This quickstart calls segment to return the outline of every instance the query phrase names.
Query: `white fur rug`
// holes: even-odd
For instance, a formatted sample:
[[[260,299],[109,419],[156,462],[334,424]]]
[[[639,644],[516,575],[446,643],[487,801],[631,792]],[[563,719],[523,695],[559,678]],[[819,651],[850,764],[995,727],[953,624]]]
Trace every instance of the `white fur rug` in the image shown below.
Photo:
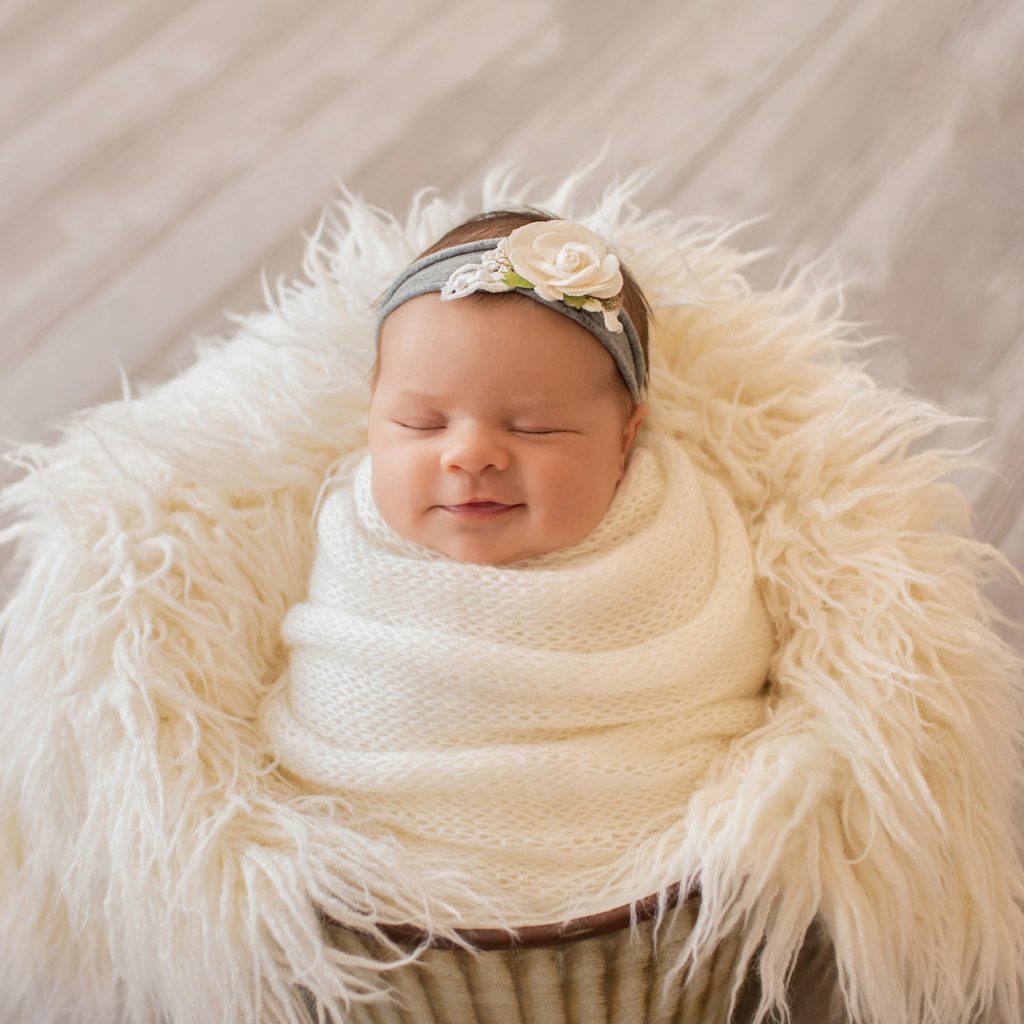
[[[858,345],[831,292],[799,275],[778,291],[754,292],[742,272],[753,258],[729,248],[730,231],[715,223],[635,210],[627,183],[585,208],[572,178],[554,196],[533,197],[497,175],[471,205],[421,194],[403,223],[343,195],[307,247],[303,280],[280,288],[265,311],[239,318],[232,337],[206,345],[193,368],[143,398],[110,404],[76,418],[57,445],[20,452],[27,474],[0,497],[24,575],[3,614],[0,656],[0,1020],[15,1022],[299,1021],[298,982],[324,1001],[371,998],[381,984],[371,967],[324,946],[312,903],[352,925],[382,912],[428,929],[446,914],[426,890],[388,906],[369,898],[402,868],[402,849],[371,844],[346,827],[327,798],[303,796],[261,761],[254,725],[257,704],[283,663],[278,628],[287,608],[301,598],[311,557],[314,507],[327,476],[348,472],[360,456],[373,331],[369,303],[418,251],[470,212],[529,201],[588,223],[616,246],[655,305],[652,414],[733,497],[750,531],[758,580],[782,641],[770,671],[775,695],[769,722],[734,745],[725,767],[698,792],[663,859],[662,885],[699,878],[704,907],[686,956],[699,960],[740,920],[750,956],[760,949],[764,1008],[783,1002],[786,973],[816,915],[832,938],[848,1010],[856,1020],[884,1024],[966,1024],[977,1009],[1020,1020],[1024,971],[1024,875],[1013,844],[1009,808],[1019,774],[1021,660],[996,636],[980,584],[1007,568],[997,551],[970,538],[965,497],[941,478],[970,459],[921,442],[952,418],[909,396],[880,388],[853,362]]]

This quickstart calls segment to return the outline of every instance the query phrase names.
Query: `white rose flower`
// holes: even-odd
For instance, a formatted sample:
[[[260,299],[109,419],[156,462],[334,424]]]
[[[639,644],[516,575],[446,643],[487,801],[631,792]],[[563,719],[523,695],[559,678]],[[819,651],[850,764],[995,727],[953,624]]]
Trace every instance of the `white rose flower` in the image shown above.
[[[617,256],[609,253],[599,236],[584,226],[574,222],[555,220],[530,223],[511,232],[505,242],[504,251],[516,274],[530,282],[540,296],[550,301],[560,301],[565,296],[589,296],[600,299],[610,299],[622,291],[623,280]]]

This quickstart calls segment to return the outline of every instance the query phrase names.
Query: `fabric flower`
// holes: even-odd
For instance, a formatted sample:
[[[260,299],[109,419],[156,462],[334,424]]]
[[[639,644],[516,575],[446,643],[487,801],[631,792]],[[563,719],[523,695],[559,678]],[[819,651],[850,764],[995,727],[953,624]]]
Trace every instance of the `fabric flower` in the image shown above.
[[[503,247],[504,253],[516,274],[532,285],[541,297],[550,301],[560,301],[566,296],[586,296],[598,299],[610,299],[621,293],[623,281],[618,258],[609,252],[599,236],[584,226],[575,222],[555,220],[530,223],[510,233]]]
[[[440,298],[445,301],[461,298],[478,291],[498,292],[527,288],[546,301],[563,303],[574,308],[602,314],[604,326],[611,333],[620,334],[624,331],[620,317],[623,279],[619,262],[595,233],[575,222],[555,220],[527,224],[497,241],[495,248],[475,261],[464,264],[452,272],[441,289]]]

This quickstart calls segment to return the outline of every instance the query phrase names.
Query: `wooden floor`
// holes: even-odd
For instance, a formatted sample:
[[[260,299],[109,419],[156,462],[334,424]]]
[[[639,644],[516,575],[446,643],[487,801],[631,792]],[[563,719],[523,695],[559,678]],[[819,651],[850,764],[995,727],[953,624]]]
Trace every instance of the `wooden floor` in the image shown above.
[[[482,4],[476,0],[388,0],[377,4],[300,0],[6,0],[0,8],[0,437],[42,439],[67,412],[117,395],[120,369],[138,386],[163,379],[184,362],[194,334],[226,332],[225,312],[261,306],[259,275],[297,274],[303,238],[342,180],[374,202],[400,211],[421,186],[472,191],[493,161],[517,158],[526,173],[549,185],[609,140],[608,176],[654,161],[658,168],[642,196],[643,203],[737,219],[773,213],[740,238],[750,248],[774,244],[780,251],[752,274],[769,287],[788,261],[831,250],[852,279],[848,312],[893,337],[872,358],[875,374],[981,421],[949,440],[978,441],[1002,474],[966,476],[980,535],[1024,565],[1024,282],[1024,4],[1019,0],[765,0],[660,0],[631,4],[592,0]],[[1023,593],[1006,588],[995,596],[1012,618],[1024,620]]]

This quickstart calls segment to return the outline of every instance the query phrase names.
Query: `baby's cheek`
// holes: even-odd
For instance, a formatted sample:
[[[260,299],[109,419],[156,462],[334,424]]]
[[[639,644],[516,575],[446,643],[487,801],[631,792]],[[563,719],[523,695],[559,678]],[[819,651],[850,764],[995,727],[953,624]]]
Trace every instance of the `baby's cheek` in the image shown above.
[[[385,521],[401,535],[406,536],[414,520],[413,511],[418,503],[419,488],[414,471],[415,462],[400,450],[386,449],[378,452],[373,458],[373,496],[378,509]]]
[[[609,486],[603,467],[590,466],[584,459],[570,461],[549,477],[546,483],[546,506],[551,527],[563,534],[563,542],[572,542],[586,533],[600,518],[606,508]]]

